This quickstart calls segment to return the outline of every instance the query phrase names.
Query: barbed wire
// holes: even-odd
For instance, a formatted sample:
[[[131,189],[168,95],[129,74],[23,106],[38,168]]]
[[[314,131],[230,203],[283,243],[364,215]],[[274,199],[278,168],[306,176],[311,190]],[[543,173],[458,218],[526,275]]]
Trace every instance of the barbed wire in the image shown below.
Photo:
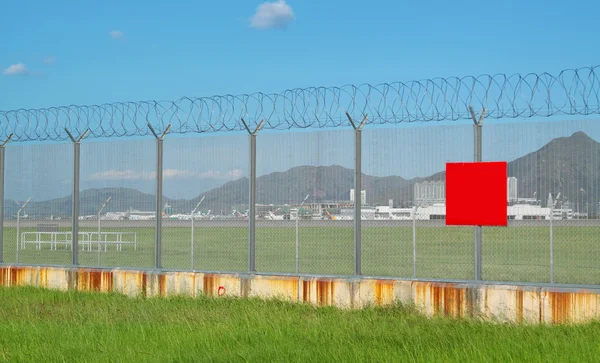
[[[256,125],[263,119],[265,129],[319,128],[349,126],[345,112],[357,118],[369,114],[367,124],[393,124],[409,122],[453,121],[471,119],[468,106],[487,108],[486,119],[545,117],[557,115],[587,115],[600,114],[600,82],[596,72],[599,66],[562,70],[558,75],[543,74],[509,75],[503,74],[431,79],[419,81],[386,83],[373,86],[369,84],[334,87],[315,87],[292,89],[275,94],[258,93],[239,95],[228,95],[196,98],[184,97],[174,101],[121,102],[87,106],[66,106],[36,109],[23,109],[0,112],[0,138],[4,139],[13,133],[13,141],[64,140],[68,138],[65,128],[75,135],[84,133],[88,128],[92,137],[117,137],[150,135],[148,122],[160,133],[171,123],[171,133],[200,133],[244,130],[240,118]]]

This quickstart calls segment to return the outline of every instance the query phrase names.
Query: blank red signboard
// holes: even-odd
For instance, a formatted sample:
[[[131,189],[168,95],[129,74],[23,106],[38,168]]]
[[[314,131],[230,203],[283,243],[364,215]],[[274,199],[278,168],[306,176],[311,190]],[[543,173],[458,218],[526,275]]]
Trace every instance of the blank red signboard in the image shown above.
[[[507,162],[471,162],[467,163],[446,163],[446,225],[496,226],[507,226]]]

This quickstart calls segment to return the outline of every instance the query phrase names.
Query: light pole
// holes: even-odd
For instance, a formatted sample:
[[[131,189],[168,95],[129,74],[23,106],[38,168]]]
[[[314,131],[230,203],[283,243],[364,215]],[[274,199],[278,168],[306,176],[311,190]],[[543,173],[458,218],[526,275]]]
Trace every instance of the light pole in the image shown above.
[[[205,198],[205,196],[203,196],[191,213],[191,270],[194,270],[194,216],[198,209],[201,204]]]
[[[31,200],[31,196],[21,207],[18,211],[17,216],[17,240],[16,238],[17,243],[16,248],[17,246],[16,253],[16,263],[20,262],[19,261],[19,250],[21,246],[20,245],[20,215],[23,210]]]
[[[108,204],[112,197],[110,195],[109,197],[103,204],[100,208],[98,212],[98,262],[98,266],[100,266],[101,244],[101,213],[105,206]],[[90,241],[90,251],[91,249],[91,239]]]
[[[553,218],[554,210],[559,198],[561,193],[559,192],[554,200],[551,193],[549,192],[548,201],[550,208],[550,216],[549,220],[550,228],[550,282],[554,284],[554,270],[553,247]]]
[[[309,197],[308,193],[300,205],[297,211],[296,216],[296,221],[295,226],[296,230],[295,239],[295,250],[296,254],[295,258],[296,266],[296,274],[300,273],[299,272],[299,236],[298,232],[299,222],[299,215],[300,209]]]
[[[421,204],[423,200],[424,196],[419,200],[419,201],[415,207],[414,205],[412,218],[413,222],[413,278],[416,278],[416,217],[417,211]]]

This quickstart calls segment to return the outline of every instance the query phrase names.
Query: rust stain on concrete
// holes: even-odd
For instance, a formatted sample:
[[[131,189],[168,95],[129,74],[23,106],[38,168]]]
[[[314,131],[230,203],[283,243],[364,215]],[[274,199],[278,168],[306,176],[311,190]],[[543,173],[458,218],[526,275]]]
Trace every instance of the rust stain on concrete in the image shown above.
[[[158,277],[159,293],[161,297],[165,297],[166,295],[166,287],[167,283],[166,282],[166,277],[168,277],[164,274],[159,274]]]
[[[439,314],[440,312],[440,307],[442,304],[442,299],[441,295],[442,291],[440,287],[434,286],[430,286],[431,294],[432,295],[433,307],[434,314]]]
[[[548,292],[550,300],[551,308],[551,321],[554,323],[562,323],[569,322],[572,312],[572,293],[556,292]]]
[[[47,286],[48,284],[48,272],[47,268],[41,268],[39,271],[39,282],[40,286]]]
[[[203,294],[207,296],[214,296],[215,290],[215,286],[218,285],[218,280],[215,274],[204,274],[203,279]]]
[[[302,281],[302,301],[305,302],[310,302],[310,281],[308,281],[304,280],[306,281]]]
[[[299,278],[294,278],[292,281],[292,288],[291,292],[292,296],[294,296],[296,297],[292,299],[295,301],[299,301],[297,294],[297,293],[299,289]],[[296,294],[293,293],[296,292]]]
[[[147,274],[143,272],[139,273],[138,274],[138,279],[140,288],[141,286],[141,291],[140,291],[143,296],[147,296],[148,295],[147,290]]]
[[[78,289],[84,291],[88,291],[90,290],[89,283],[89,271],[84,270],[80,270],[77,275],[77,279]]]
[[[102,274],[102,278],[104,286],[104,290],[107,292],[112,292],[113,290],[113,272],[111,271],[103,271]]]
[[[464,302],[463,295],[465,293],[465,289],[454,286],[445,286],[442,288],[443,294],[443,311],[445,316],[458,317],[462,317],[463,315]]]
[[[27,268],[25,267],[12,267],[10,271],[10,286],[18,286],[20,285],[23,278],[24,273]]]
[[[325,306],[333,304],[334,300],[334,283],[330,280],[321,280],[316,282],[317,286],[317,302],[319,306]]]
[[[102,272],[100,271],[90,271],[89,274],[90,287],[92,291],[101,291],[102,285]]]
[[[515,316],[516,322],[521,323],[523,322],[524,312],[524,295],[523,290],[519,289],[515,291]]]
[[[389,281],[377,280],[375,288],[375,304],[379,306],[383,305],[383,304],[392,302],[391,300],[394,295],[394,281]]]
[[[6,286],[8,285],[9,277],[9,269],[6,267],[0,267],[0,285]]]
[[[422,304],[427,304],[427,297],[430,296],[431,306],[433,314],[454,317],[463,317],[465,311],[469,311],[471,304],[465,296],[469,293],[469,289],[462,287],[458,287],[454,284],[446,284],[440,285],[429,283],[417,283],[415,287],[416,301]]]
[[[421,304],[425,304],[427,299],[427,296],[430,291],[430,288],[431,284],[426,282],[414,282],[413,285],[415,290],[415,294],[416,302]]]
[[[112,292],[113,286],[113,272],[111,271],[93,270],[82,269],[73,271],[74,280],[76,281],[76,288],[83,291],[104,292]],[[47,285],[47,274],[48,272],[46,268],[41,268],[39,272],[40,280],[40,284]]]
[[[197,290],[196,279],[197,275],[198,274],[194,273],[192,275],[192,287],[191,292],[192,290],[192,296],[195,297],[197,296]]]

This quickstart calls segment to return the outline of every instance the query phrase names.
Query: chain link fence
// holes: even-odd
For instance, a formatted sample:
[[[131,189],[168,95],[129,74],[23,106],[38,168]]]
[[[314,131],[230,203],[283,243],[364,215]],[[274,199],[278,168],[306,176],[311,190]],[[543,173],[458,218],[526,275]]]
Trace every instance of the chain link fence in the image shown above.
[[[153,268],[155,258],[155,235],[156,231],[155,220],[156,200],[155,196],[156,176],[156,154],[155,141],[148,139],[134,139],[136,140],[100,141],[88,141],[81,144],[81,173],[79,209],[79,231],[89,237],[89,241],[80,240],[79,260],[81,265],[108,267],[122,267]]]
[[[330,130],[293,133],[268,133],[260,136],[257,148],[257,258],[257,270],[261,272],[276,272],[346,275],[353,273],[353,243],[352,204],[349,199],[353,181],[353,136],[351,131]]]
[[[169,136],[165,139],[164,172],[164,204],[161,209],[163,216],[163,266],[170,269],[187,270],[224,271],[248,271],[248,255],[249,173],[249,149],[248,136],[241,133],[226,135],[210,135],[187,137]]]
[[[596,120],[570,120],[566,121],[494,124],[484,126],[484,160],[508,160],[508,228],[485,228],[483,242],[483,276],[484,280],[538,282],[572,284],[600,284],[599,264],[600,242],[596,236],[600,226],[598,218],[600,210],[600,144],[596,141],[600,135],[600,127]]]
[[[246,132],[173,135],[164,130],[164,149],[157,140],[148,137],[118,140],[82,139],[78,158],[74,143],[8,143],[5,148],[3,263],[104,267],[159,268],[181,270],[335,275],[360,275],[423,279],[476,280],[475,227],[445,226],[445,163],[474,160],[473,123],[417,124],[383,127],[352,121],[355,128],[290,131],[250,129]],[[571,121],[483,122],[482,161],[508,161],[507,198],[508,227],[483,227],[481,251],[481,281],[600,285],[600,220],[600,125],[593,119]],[[74,175],[78,175],[78,214],[73,214]],[[465,204],[486,204],[485,196],[471,195]],[[72,236],[74,226],[78,231],[77,246]],[[360,220],[355,219],[360,205]]]
[[[47,143],[49,144],[33,144],[11,145],[6,149],[4,222],[5,226],[3,245],[3,253],[6,262],[29,264],[64,265],[71,263],[71,242],[72,202],[73,178],[72,169],[63,166],[73,164],[73,149],[71,144]]]

